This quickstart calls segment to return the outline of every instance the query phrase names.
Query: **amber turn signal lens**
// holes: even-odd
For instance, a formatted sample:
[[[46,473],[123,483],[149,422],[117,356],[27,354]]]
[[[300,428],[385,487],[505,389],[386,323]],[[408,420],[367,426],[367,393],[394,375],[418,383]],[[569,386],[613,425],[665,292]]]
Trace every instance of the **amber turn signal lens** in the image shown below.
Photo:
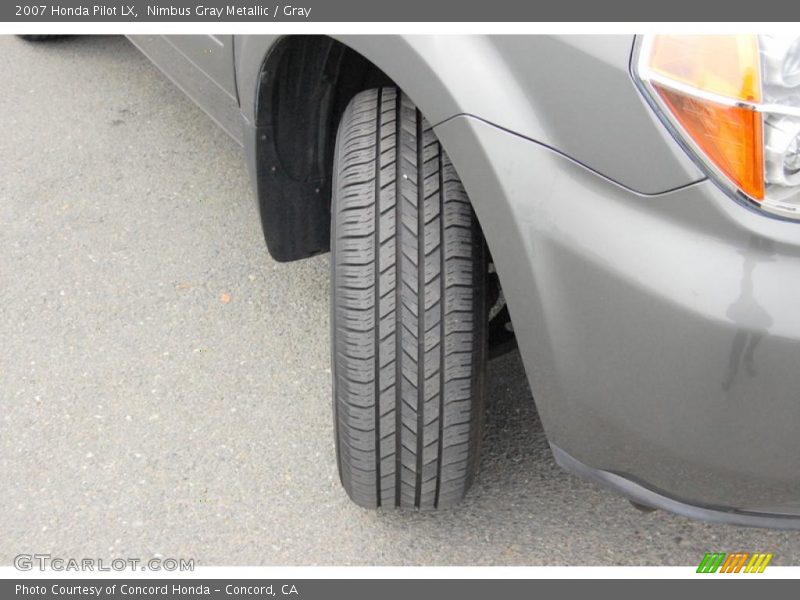
[[[762,200],[765,194],[762,115],[752,109],[721,105],[714,102],[682,94],[656,85],[657,91],[678,122],[708,159],[743,192],[755,200]]]
[[[764,136],[762,115],[756,108],[762,100],[761,68],[758,39],[751,35],[655,35],[648,39],[640,68],[671,117],[705,162],[751,198],[760,201],[765,197]]]
[[[679,83],[706,92],[744,101],[757,102],[761,101],[761,91],[758,42],[755,36],[749,35],[658,35],[653,38],[649,67],[653,72]]]

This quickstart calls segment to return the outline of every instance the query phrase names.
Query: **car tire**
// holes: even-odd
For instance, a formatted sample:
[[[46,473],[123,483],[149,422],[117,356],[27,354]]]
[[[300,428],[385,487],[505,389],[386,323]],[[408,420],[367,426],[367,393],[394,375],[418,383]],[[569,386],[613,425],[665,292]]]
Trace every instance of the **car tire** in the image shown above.
[[[26,41],[33,42],[45,41],[53,39],[61,36],[57,35],[27,35],[19,34],[18,37]]]
[[[486,245],[464,188],[432,128],[406,95],[389,86],[359,93],[347,106],[339,127],[335,150],[331,245],[332,367],[337,459],[341,481],[350,498],[360,506],[430,510],[451,507],[464,498],[477,470],[483,417],[485,367],[487,358]]]

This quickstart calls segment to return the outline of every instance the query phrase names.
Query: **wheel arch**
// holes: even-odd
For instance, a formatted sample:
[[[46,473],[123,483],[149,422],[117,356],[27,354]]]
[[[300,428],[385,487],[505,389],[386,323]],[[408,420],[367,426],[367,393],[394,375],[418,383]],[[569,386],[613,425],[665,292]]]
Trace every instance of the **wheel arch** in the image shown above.
[[[408,95],[432,124],[441,122],[464,110],[459,101],[475,85],[457,68],[442,69],[442,60],[451,62],[452,52],[458,52],[474,69],[476,64],[464,55],[491,62],[488,53],[489,45],[479,37],[454,36],[445,47],[436,47],[436,40],[429,37],[401,36],[293,36],[237,36],[235,52],[237,81],[245,130],[244,143],[250,173],[257,196],[263,231],[270,254],[278,261],[292,261],[325,252],[329,249],[331,170],[336,131],[342,114],[350,99],[363,90],[383,85],[394,85]]]
[[[387,76],[362,56],[330,37],[297,35],[272,39],[267,50],[261,49],[262,58],[256,74],[242,74],[241,61],[236,79],[256,84],[250,90],[241,85],[240,92],[245,131],[244,142],[250,174],[255,188],[264,235],[270,254],[278,261],[292,261],[328,251],[330,243],[330,206],[333,154],[337,127],[348,101],[362,90],[391,83]],[[244,50],[252,53],[254,49],[243,45]]]

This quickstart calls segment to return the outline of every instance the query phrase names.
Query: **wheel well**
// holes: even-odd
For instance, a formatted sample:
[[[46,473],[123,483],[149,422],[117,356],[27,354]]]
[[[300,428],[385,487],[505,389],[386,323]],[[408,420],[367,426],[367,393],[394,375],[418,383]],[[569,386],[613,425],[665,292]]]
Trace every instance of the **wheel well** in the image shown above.
[[[395,83],[375,65],[358,53],[330,37],[297,35],[282,38],[267,56],[262,67],[257,92],[255,170],[257,193],[264,234],[271,256],[281,262],[301,259],[328,251],[330,246],[331,201],[333,158],[337,130],[344,111],[351,99],[361,91]],[[491,356],[499,355],[515,347],[516,343],[498,277],[494,271],[487,274],[492,317],[489,324]]]
[[[339,121],[349,101],[360,91],[394,83],[380,69],[358,53],[330,37],[297,35],[282,38],[267,55],[261,70],[256,103],[256,186],[264,234],[271,254],[278,261],[296,260],[330,250],[330,209],[334,145]]]

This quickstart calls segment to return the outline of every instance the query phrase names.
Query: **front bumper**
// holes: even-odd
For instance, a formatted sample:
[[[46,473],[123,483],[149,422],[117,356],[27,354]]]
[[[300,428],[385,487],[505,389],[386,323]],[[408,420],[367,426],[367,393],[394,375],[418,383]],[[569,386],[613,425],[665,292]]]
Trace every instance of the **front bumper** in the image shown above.
[[[435,128],[465,184],[485,232],[502,281],[526,369],[546,433],[562,466],[610,485],[641,502],[702,518],[746,524],[800,528],[800,223],[778,221],[736,204],[706,180],[663,194],[645,196],[623,188],[550,149],[467,116],[447,120]]]

